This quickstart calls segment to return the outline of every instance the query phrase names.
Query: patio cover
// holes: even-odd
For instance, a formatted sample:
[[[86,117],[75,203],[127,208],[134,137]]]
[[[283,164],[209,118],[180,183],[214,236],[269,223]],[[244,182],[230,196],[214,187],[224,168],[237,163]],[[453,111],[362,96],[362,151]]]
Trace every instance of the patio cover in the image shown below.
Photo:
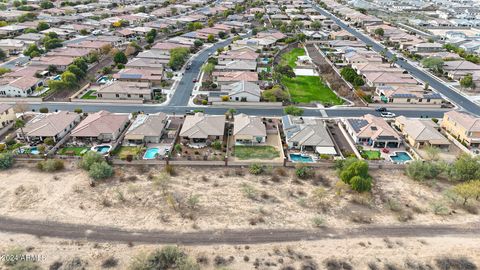
[[[336,155],[337,153],[334,147],[324,147],[318,146],[315,148],[317,153],[321,154],[325,154]]]

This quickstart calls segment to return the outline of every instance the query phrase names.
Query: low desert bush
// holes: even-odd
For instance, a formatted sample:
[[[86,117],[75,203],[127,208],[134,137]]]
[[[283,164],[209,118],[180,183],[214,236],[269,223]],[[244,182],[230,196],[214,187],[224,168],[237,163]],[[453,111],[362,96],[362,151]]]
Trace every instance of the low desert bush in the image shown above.
[[[250,173],[254,175],[259,175],[263,173],[264,171],[264,167],[262,165],[255,163],[251,165],[250,164],[249,171]]]
[[[51,172],[58,171],[64,169],[64,163],[62,160],[56,159],[50,159],[42,161],[41,161],[37,163],[37,168],[40,170],[47,172]]]
[[[463,257],[457,258],[443,257],[435,259],[435,262],[439,270],[451,270],[456,269],[461,270],[459,269],[466,270],[476,270],[477,266],[467,258]]]

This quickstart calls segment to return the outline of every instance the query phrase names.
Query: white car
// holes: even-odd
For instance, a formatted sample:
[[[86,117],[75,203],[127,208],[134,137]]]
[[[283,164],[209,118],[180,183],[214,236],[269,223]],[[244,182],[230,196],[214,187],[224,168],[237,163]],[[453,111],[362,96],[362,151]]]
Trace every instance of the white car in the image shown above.
[[[381,117],[386,118],[394,118],[396,115],[394,113],[390,112],[381,112]]]

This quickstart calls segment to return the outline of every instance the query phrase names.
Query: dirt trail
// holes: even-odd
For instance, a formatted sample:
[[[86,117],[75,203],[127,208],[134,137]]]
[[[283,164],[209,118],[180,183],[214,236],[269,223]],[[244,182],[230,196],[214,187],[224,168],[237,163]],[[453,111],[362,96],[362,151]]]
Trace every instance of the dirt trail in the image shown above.
[[[364,237],[373,237],[377,238],[390,237],[429,237],[453,235],[463,237],[468,237],[480,234],[480,223],[473,223],[466,225],[415,225],[393,226],[364,226],[343,231],[332,228],[326,228],[315,230],[241,230],[203,231],[182,233],[163,231],[130,231],[122,230],[112,227],[104,227],[29,220],[25,220],[0,217],[0,231],[15,233],[20,233],[46,237],[52,237],[68,239],[84,239],[101,242],[128,242],[154,244],[212,245],[217,244],[254,244],[282,242],[307,241],[325,239],[340,239]]]

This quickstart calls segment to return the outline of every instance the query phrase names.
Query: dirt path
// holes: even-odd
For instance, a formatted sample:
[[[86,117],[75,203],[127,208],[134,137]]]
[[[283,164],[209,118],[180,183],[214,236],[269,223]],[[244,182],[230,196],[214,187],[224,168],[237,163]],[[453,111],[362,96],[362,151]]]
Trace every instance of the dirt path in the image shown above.
[[[480,233],[480,222],[466,225],[433,225],[375,226],[365,226],[343,231],[330,228],[325,228],[317,230],[244,230],[204,231],[184,233],[161,231],[128,231],[110,227],[103,227],[39,221],[15,219],[0,217],[0,231],[27,234],[39,236],[69,239],[84,239],[101,242],[129,242],[155,244],[211,245],[216,244],[254,244],[282,242],[307,241],[325,239],[340,239],[364,237],[428,237],[454,235],[464,237],[471,237]]]

